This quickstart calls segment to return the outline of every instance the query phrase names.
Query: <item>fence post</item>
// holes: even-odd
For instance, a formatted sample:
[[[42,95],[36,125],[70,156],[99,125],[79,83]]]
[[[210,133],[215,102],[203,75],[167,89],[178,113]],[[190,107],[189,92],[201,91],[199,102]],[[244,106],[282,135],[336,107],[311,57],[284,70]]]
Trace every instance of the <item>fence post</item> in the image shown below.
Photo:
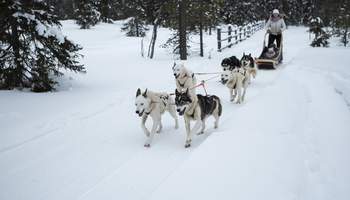
[[[243,41],[242,40],[242,27],[239,27],[239,42]]]
[[[237,44],[238,43],[238,39],[237,28],[235,30],[235,43]]]
[[[246,27],[244,27],[243,30],[243,38],[245,41],[246,37]]]
[[[217,28],[217,33],[218,47],[218,51],[221,52],[221,28],[219,25]]]
[[[232,29],[231,25],[228,25],[228,42],[229,46],[227,47],[231,48],[232,44],[231,43],[231,37]]]

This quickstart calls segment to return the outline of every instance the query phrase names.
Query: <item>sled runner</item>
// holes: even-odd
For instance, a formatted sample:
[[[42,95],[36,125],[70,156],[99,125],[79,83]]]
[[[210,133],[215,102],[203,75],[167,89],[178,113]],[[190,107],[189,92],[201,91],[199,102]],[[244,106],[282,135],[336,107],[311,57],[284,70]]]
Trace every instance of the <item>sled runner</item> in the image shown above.
[[[268,34],[267,32],[264,36],[263,47],[261,55],[255,60],[257,65],[259,69],[276,69],[278,64],[280,64],[282,60],[283,42],[283,37],[281,37],[281,41],[280,48],[277,48],[275,44],[272,44],[275,46],[271,46],[269,47],[266,41],[266,36],[268,36]]]

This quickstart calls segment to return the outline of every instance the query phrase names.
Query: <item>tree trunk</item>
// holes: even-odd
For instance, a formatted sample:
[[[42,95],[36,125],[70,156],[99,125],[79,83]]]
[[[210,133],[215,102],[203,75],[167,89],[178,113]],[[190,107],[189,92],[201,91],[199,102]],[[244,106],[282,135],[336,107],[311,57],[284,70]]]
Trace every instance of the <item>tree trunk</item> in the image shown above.
[[[186,0],[179,0],[179,41],[180,59],[183,60],[187,60],[187,56],[186,31]]]
[[[23,70],[24,68],[21,61],[22,59],[20,53],[20,42],[19,35],[17,27],[17,21],[15,20],[13,20],[11,24],[12,35],[11,42],[12,43],[11,45],[13,49],[14,55],[15,70],[14,68],[10,76],[10,79],[8,83],[10,87],[22,87],[23,84],[22,83]]]
[[[148,52],[148,57],[152,59],[153,59],[154,55],[154,50],[157,37],[157,36],[158,20],[156,19],[154,24],[153,27],[152,39],[151,40]]]
[[[344,45],[346,48],[348,41],[348,29],[346,26],[344,33]]]
[[[203,25],[202,18],[202,14],[200,14],[200,19],[201,17],[200,22],[199,28],[200,30],[200,56],[202,57],[204,56],[203,43]]]

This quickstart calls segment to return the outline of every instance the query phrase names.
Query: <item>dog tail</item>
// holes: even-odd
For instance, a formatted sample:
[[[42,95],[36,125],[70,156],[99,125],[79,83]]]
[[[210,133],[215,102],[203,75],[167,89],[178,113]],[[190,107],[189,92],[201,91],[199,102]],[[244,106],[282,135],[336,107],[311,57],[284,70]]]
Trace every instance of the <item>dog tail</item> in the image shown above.
[[[221,116],[222,114],[222,106],[220,98],[214,95],[213,96],[215,99],[218,105],[218,115]]]
[[[219,109],[218,107],[219,111],[218,115],[221,116],[222,114],[222,106],[221,101],[222,100],[218,99]]]

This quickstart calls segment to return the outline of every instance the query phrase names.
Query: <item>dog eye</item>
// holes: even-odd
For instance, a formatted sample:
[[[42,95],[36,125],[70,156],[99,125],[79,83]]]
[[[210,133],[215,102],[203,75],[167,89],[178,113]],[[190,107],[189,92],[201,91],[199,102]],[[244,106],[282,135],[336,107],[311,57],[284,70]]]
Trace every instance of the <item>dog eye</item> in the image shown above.
[[[141,103],[141,106],[145,105],[143,104],[145,103]]]

